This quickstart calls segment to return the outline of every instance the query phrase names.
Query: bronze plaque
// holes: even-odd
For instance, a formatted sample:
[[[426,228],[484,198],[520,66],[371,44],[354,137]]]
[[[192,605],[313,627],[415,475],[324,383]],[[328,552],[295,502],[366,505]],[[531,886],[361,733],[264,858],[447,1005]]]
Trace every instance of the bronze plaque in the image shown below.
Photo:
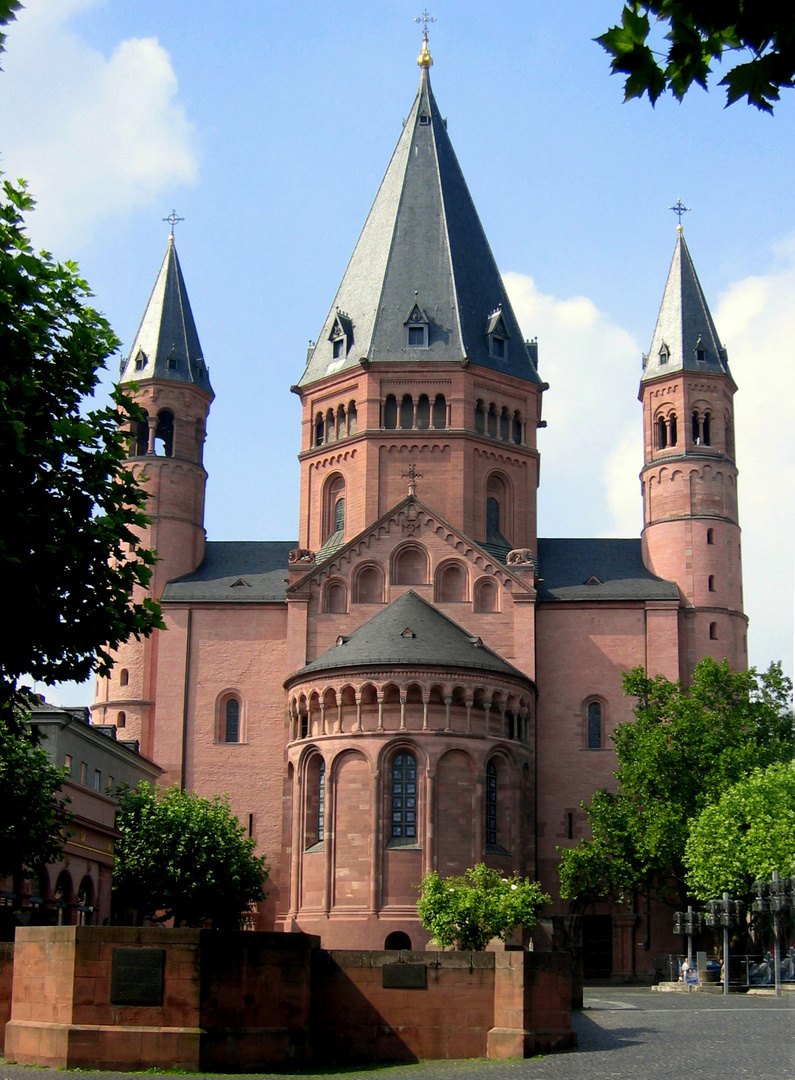
[[[160,948],[113,948],[112,953],[111,990],[111,1004],[116,1005],[161,1007],[163,1003],[163,991],[165,950]]]
[[[382,987],[400,989],[426,989],[426,966],[415,964],[390,964],[382,966]]]

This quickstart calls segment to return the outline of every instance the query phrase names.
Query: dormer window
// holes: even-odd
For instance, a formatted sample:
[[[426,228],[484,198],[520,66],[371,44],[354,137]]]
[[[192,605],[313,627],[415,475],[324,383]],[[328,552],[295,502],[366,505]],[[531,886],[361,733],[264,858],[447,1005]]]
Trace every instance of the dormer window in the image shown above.
[[[419,122],[420,126],[426,126],[430,124],[430,118],[426,113],[421,113],[419,117]]]
[[[337,309],[329,336],[332,346],[333,360],[341,360],[346,358],[353,342],[353,330],[351,318],[344,312]]]
[[[145,354],[142,350],[139,350],[135,358],[135,364],[134,362],[135,370],[138,371],[143,370],[147,362],[147,358]]]
[[[405,346],[410,349],[427,349],[429,344],[429,321],[427,315],[416,302],[404,323],[405,331]]]
[[[667,365],[670,355],[670,351],[666,343],[663,343],[660,349],[659,354],[659,361],[660,365]]]
[[[172,349],[167,359],[167,364],[168,370],[176,370],[178,366],[178,359],[175,350],[175,348],[172,344]]]
[[[509,334],[503,318],[501,306],[491,313],[488,319],[486,330],[489,356],[495,360],[503,361],[507,358]]]
[[[706,352],[700,335],[697,342],[696,341],[695,352],[696,360],[698,363],[702,363],[706,362]]]

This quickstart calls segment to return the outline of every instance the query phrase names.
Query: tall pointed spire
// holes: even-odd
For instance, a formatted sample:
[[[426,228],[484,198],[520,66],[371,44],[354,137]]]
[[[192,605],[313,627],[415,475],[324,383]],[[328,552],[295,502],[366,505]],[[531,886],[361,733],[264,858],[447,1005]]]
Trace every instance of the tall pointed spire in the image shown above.
[[[120,383],[128,383],[148,379],[191,383],[212,395],[208,369],[205,363],[176,249],[172,230],[167,250],[146,309],[129,353],[121,368]]]
[[[721,344],[684,237],[683,229],[680,223],[677,227],[677,241],[649,354],[644,359],[643,382],[680,371],[730,375],[726,350]]]
[[[357,367],[362,360],[372,364],[411,360],[426,366],[439,362],[470,362],[534,383],[540,382],[531,353],[524,340],[431,89],[429,74],[431,62],[426,33],[418,62],[421,68],[419,90],[332,306],[299,384],[304,386],[341,371]]]

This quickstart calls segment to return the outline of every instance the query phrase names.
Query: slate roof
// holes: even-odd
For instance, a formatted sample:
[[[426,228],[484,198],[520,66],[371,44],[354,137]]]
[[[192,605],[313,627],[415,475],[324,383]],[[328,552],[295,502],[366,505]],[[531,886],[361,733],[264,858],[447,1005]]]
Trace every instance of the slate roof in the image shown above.
[[[722,374],[731,378],[726,351],[721,344],[681,228],[679,227],[675,249],[649,354],[644,359],[642,382],[681,371]],[[664,363],[660,352],[668,352]],[[703,359],[698,359],[699,352],[703,353]]]
[[[300,676],[343,668],[382,668],[389,665],[474,669],[491,672],[515,678],[526,676],[451,620],[414,592],[410,590],[348,636],[344,643],[331,648],[290,677],[290,681]],[[404,635],[407,630],[413,633]]]
[[[285,602],[288,572],[288,552],[298,546],[297,541],[235,542],[207,542],[205,550],[205,559],[194,574],[167,583],[161,599],[165,602],[201,602],[242,603]]]
[[[362,357],[372,363],[411,361],[427,366],[442,361],[460,363],[462,359],[536,383],[540,382],[530,350],[523,337],[432,92],[427,68],[423,68],[419,90],[336,296],[298,385],[305,386],[334,373],[357,367]],[[428,348],[408,347],[406,324],[416,305],[428,321]],[[489,320],[500,307],[505,331],[505,358],[490,357],[488,336]],[[346,355],[334,357],[333,332],[338,319],[349,330]]]
[[[174,241],[172,235],[149,301],[127,358],[121,362],[120,379],[121,384],[154,378],[168,381],[194,384],[212,395],[208,369],[205,363]]]
[[[651,574],[642,563],[641,539],[538,539],[539,576],[542,580],[537,583],[539,601],[660,600],[679,600],[676,584],[658,578]]]

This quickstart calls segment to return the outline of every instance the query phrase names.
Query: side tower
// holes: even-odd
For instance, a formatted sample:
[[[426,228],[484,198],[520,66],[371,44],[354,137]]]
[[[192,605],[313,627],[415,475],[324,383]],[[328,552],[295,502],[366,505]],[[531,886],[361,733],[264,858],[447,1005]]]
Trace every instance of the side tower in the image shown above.
[[[697,662],[706,656],[727,660],[735,669],[747,666],[746,622],[743,607],[734,433],[733,397],[736,387],[729,370],[726,349],[721,344],[679,224],[676,246],[649,354],[645,357],[639,397],[643,404],[644,464],[641,474],[644,508],[643,555],[645,564],[655,575],[676,583],[680,593],[680,676],[688,682]]]
[[[143,409],[146,417],[138,426],[129,452],[132,471],[142,479],[149,494],[147,513],[152,522],[144,531],[144,542],[159,554],[148,593],[159,600],[167,581],[189,574],[203,562],[205,543],[204,500],[207,475],[203,465],[203,447],[209,410],[213,395],[172,234],[152,293],[129,354],[121,366],[120,382]],[[152,756],[154,732],[154,683],[157,668],[158,632],[145,641],[130,640],[118,650],[114,670],[110,678],[98,680],[91,721],[125,728],[125,737],[139,739],[142,753]]]

